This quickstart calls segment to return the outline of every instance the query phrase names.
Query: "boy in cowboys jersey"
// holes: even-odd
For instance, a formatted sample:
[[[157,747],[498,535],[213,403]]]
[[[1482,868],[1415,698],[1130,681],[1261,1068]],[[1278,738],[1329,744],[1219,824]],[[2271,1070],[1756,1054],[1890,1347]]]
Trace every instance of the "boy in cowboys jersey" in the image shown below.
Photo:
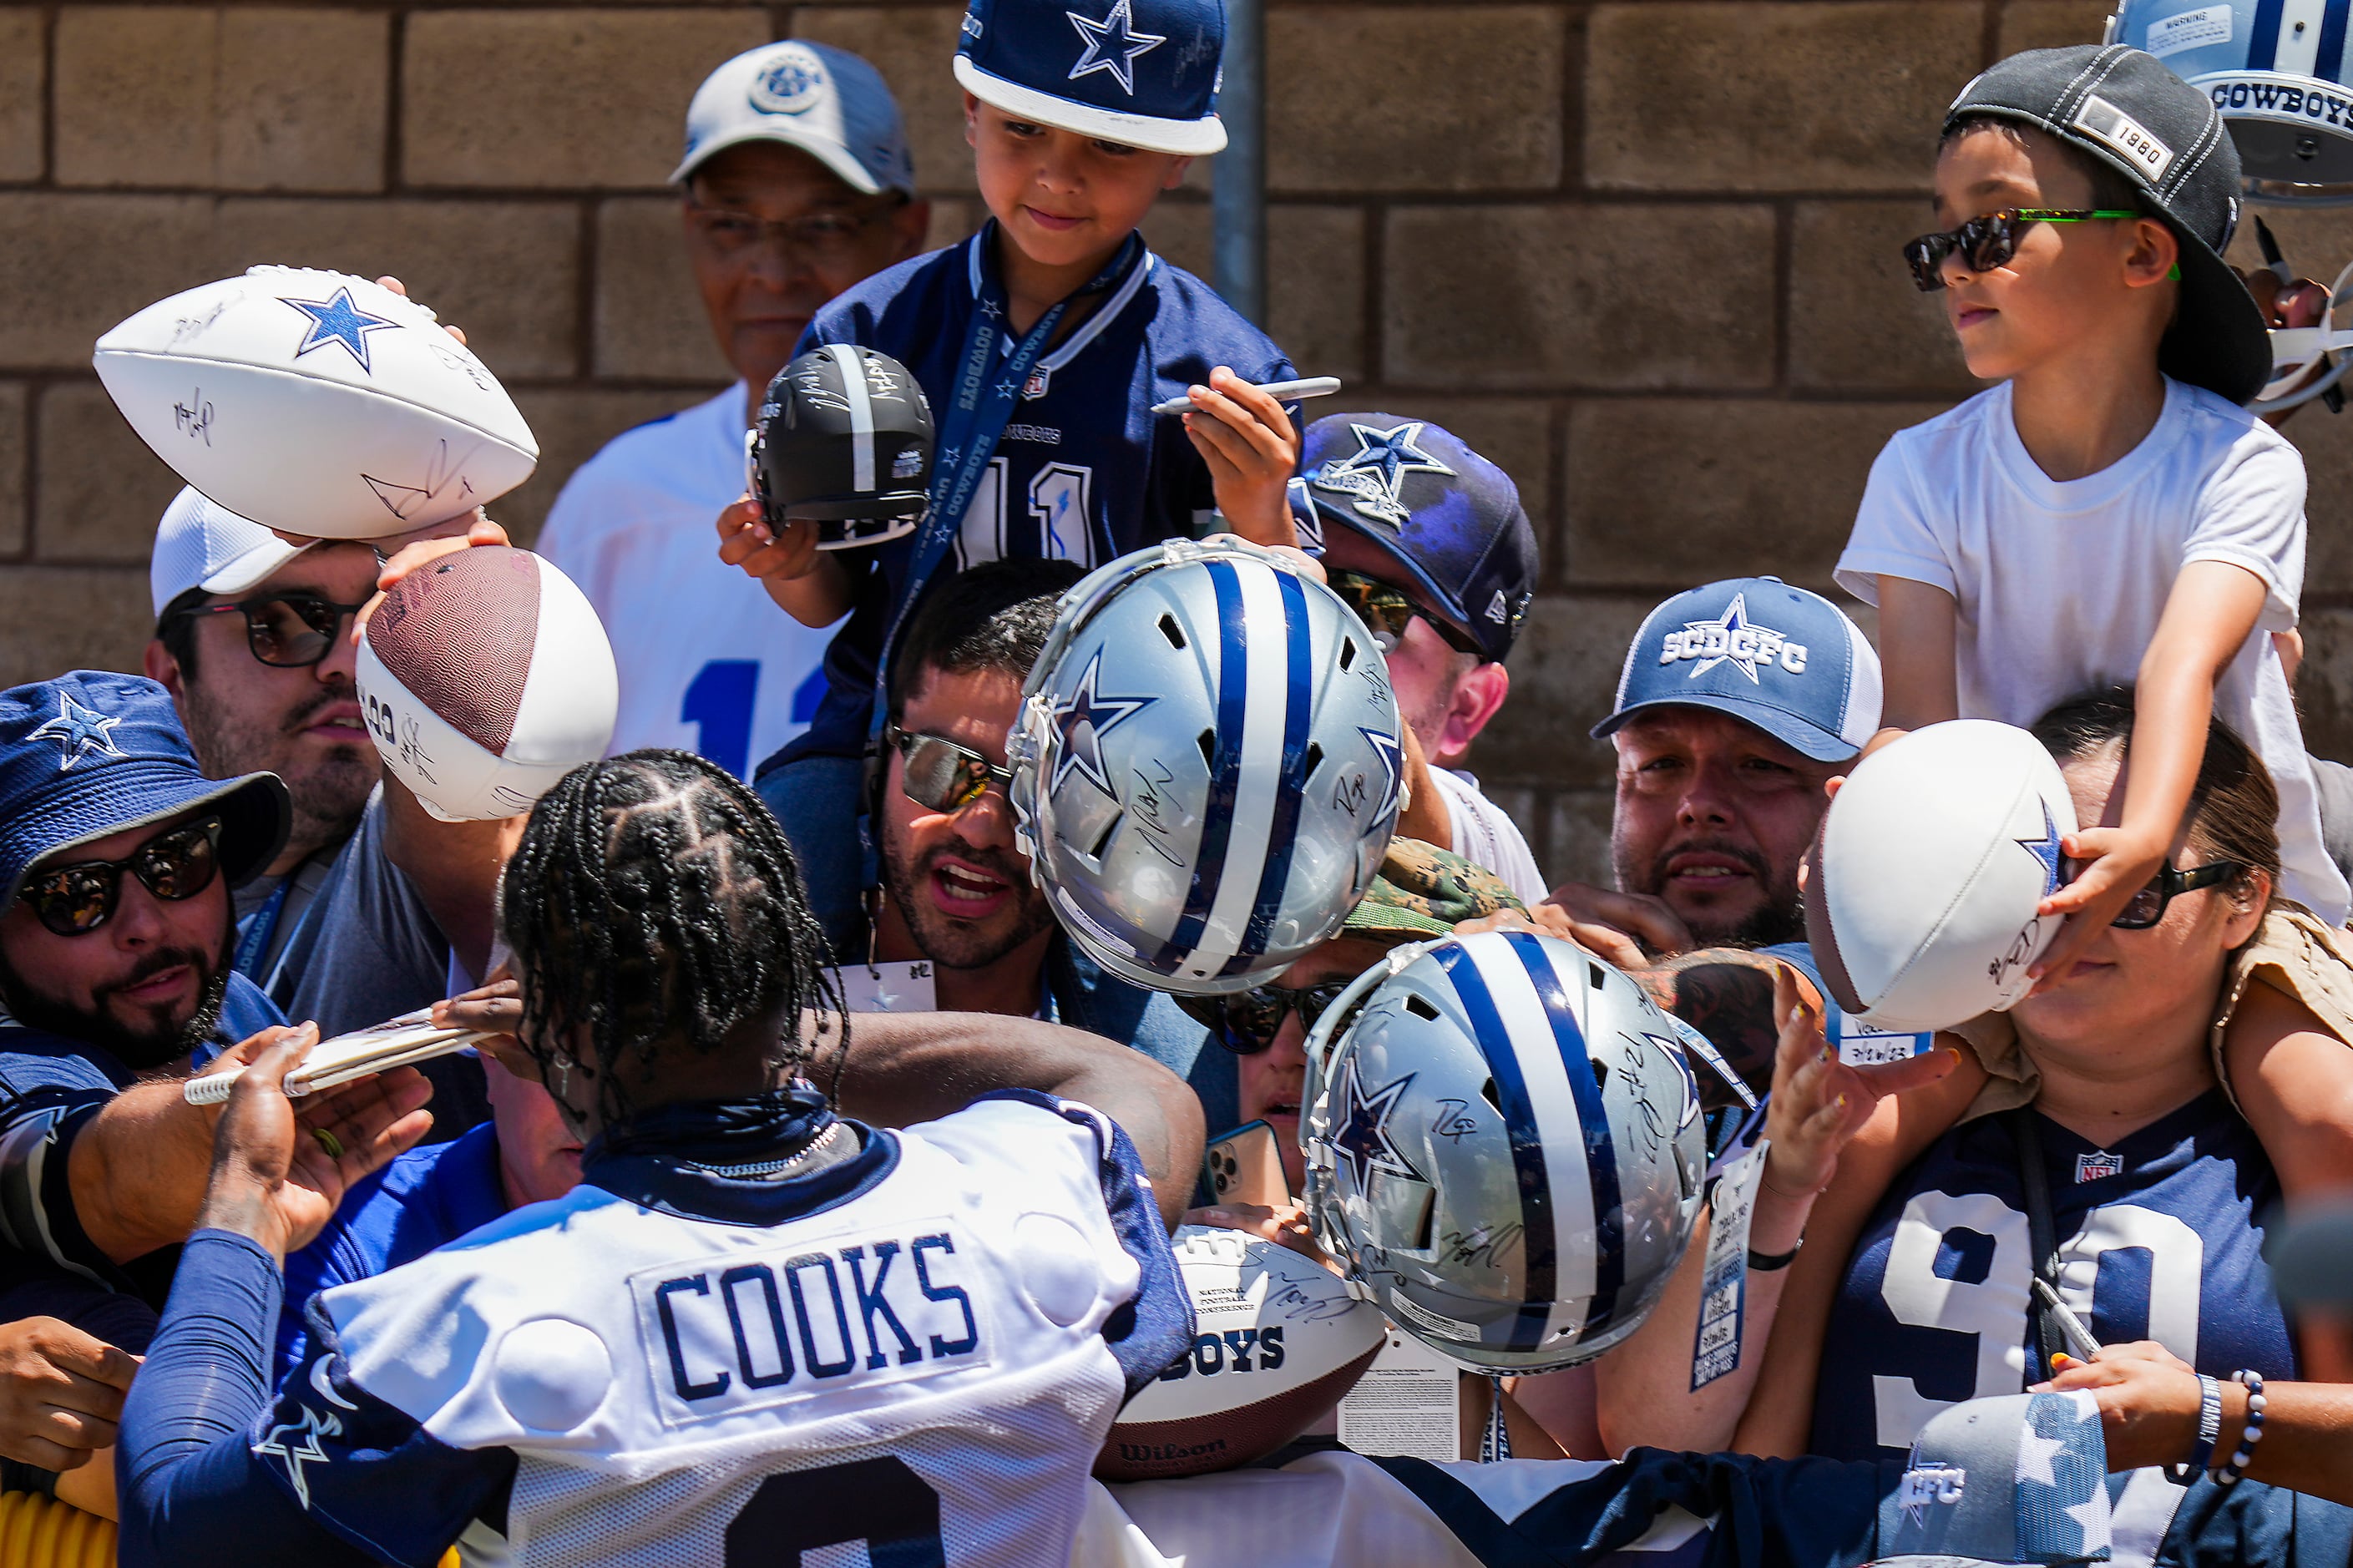
[[[279,1081],[312,1036],[276,1035],[223,1112],[205,1206],[122,1425],[123,1563],[435,1563],[455,1542],[468,1561],[525,1564],[788,1563],[803,1551],[862,1541],[879,1560],[976,1565],[1062,1561],[1076,1526],[1085,1474],[1122,1399],[1185,1347],[1193,1327],[1154,1189],[1176,1193],[1200,1152],[1199,1118],[1181,1083],[1133,1052],[1070,1035],[1057,1095],[1029,1091],[966,1057],[930,1062],[932,1121],[900,1134],[841,1120],[802,1076],[809,1016],[833,1010],[789,847],[747,787],[699,757],[646,751],[574,771],[538,805],[503,880],[502,921],[522,983],[512,1060],[540,1078],[587,1143],[579,1186],[411,1264],[319,1297],[308,1363],[270,1394],[267,1347],[285,1251],[316,1231],[333,1205],[284,1178],[299,1134]],[[819,1027],[835,1081],[860,1065]]]
[[[858,55],[791,38],[754,48],[721,64],[699,88],[687,112],[685,153],[670,179],[682,196],[684,247],[704,312],[735,382],[713,399],[618,435],[565,482],[535,546],[588,595],[618,654],[620,694],[611,754],[654,745],[693,750],[741,775],[802,729],[823,689],[824,632],[777,615],[759,589],[712,556],[708,520],[743,489],[745,432],[767,386],[820,306],[844,289],[922,249],[930,205],[913,195],[914,172],[898,108],[881,75]]]
[[[1210,507],[1252,542],[1290,545],[1295,535],[1284,495],[1300,447],[1292,416],[1252,386],[1293,374],[1280,349],[1193,277],[1150,254],[1134,228],[1162,191],[1179,184],[1191,160],[1225,143],[1214,105],[1224,20],[1219,0],[973,0],[955,64],[980,189],[993,217],[974,238],[869,279],[818,313],[802,344],[863,343],[904,362],[928,395],[940,430],[929,524],[913,537],[860,551],[818,552],[807,523],[772,533],[748,501],[721,514],[722,557],[763,581],[778,604],[808,626],[851,616],[827,653],[829,689],[808,731],[763,768],[762,791],[802,852],[818,916],[837,934],[855,924],[860,846],[849,833],[875,705],[878,669],[903,609],[934,577],[1002,556],[1068,559],[1091,567],[1149,542],[1191,533]],[[1155,416],[1153,405],[1190,395],[1191,413]]]

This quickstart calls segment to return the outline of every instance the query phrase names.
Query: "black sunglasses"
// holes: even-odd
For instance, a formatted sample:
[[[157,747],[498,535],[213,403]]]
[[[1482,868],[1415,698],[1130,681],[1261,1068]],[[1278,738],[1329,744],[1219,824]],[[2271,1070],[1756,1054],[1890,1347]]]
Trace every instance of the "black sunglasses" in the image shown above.
[[[2136,892],[2111,923],[2116,929],[2137,931],[2152,928],[2159,922],[2171,900],[2179,895],[2228,882],[2244,868],[2241,862],[2221,860],[2187,870],[2167,866],[2145,886]],[[2067,881],[2073,882],[2087,863],[2071,859],[2067,860]]]
[[[122,874],[128,869],[156,899],[177,901],[198,895],[213,882],[218,868],[218,844],[224,829],[222,819],[214,815],[150,837],[122,859],[82,861],[37,871],[26,880],[19,894],[47,930],[60,936],[84,934],[100,928],[112,914],[119,897]]]
[[[1458,652],[1480,655],[1482,650],[1468,636],[1412,600],[1398,587],[1347,570],[1327,569],[1327,584],[1366,623],[1388,654],[1401,641],[1411,620],[1420,619]]]
[[[1002,790],[1009,787],[1012,771],[990,763],[983,754],[944,737],[906,731],[894,722],[886,725],[885,740],[899,752],[903,763],[902,788],[907,798],[929,811],[955,813],[977,800],[994,782]]]
[[[1239,1056],[1255,1055],[1271,1047],[1286,1016],[1296,1009],[1305,1029],[1312,1030],[1324,1014],[1355,981],[1354,975],[1293,989],[1267,984],[1242,992],[1218,995],[1176,995],[1176,1004],[1191,1017],[1207,1026],[1224,1047]]]
[[[2021,236],[2032,224],[2133,219],[2143,216],[2133,209],[2077,209],[2012,208],[1974,217],[1949,232],[1923,235],[1905,244],[1903,253],[1920,291],[1935,291],[1947,287],[1940,269],[1946,258],[1958,251],[1972,272],[1984,272],[2003,267],[2014,257]]]
[[[192,606],[174,613],[178,618],[238,613],[245,616],[249,651],[259,662],[275,668],[308,668],[316,666],[332,653],[346,619],[364,607],[364,603],[343,605],[308,594],[287,594],[253,598],[228,604]]]

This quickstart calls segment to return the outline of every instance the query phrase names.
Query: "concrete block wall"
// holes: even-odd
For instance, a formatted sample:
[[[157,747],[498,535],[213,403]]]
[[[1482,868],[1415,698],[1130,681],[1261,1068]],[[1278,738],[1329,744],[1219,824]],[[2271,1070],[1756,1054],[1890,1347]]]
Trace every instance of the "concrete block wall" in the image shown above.
[[[1629,634],[1651,603],[1699,580],[1762,571],[1822,588],[1884,437],[1972,391],[1935,309],[1904,278],[1896,247],[1926,226],[1926,192],[1940,110],[1976,69],[2015,48],[2095,37],[2105,0],[1269,0],[1271,329],[1306,372],[1346,378],[1345,402],[1444,422],[1516,476],[1546,542],[1546,584],[1513,666],[1514,695],[1475,760],[1556,875],[1605,873],[1611,754],[1585,732],[1607,705]],[[515,393],[545,448],[540,475],[493,510],[527,539],[569,470],[616,431],[696,399],[725,377],[686,280],[665,177],[691,88],[720,58],[768,37],[799,34],[859,50],[883,70],[902,100],[942,244],[979,221],[948,61],[960,7],[927,0],[820,4],[471,5],[457,0],[269,5],[0,5],[0,682],[84,663],[132,667],[149,627],[142,560],[173,479],[121,426],[88,369],[93,337],[142,303],[261,260],[397,273],[470,338]],[[2353,756],[2353,422],[2309,413],[2290,428],[2312,459],[2307,727],[2316,748]],[[1150,220],[1154,245],[1177,263],[1208,271],[1209,166]],[[2293,257],[2326,279],[2353,253],[2353,214],[2307,214],[2275,223]]]

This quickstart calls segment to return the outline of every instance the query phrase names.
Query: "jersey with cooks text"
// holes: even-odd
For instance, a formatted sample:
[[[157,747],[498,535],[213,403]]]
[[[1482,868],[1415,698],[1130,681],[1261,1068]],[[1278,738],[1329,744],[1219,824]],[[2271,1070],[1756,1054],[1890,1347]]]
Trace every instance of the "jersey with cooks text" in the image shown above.
[[[1215,503],[1209,473],[1176,416],[1153,416],[1152,405],[1180,396],[1220,363],[1260,384],[1294,375],[1281,349],[1195,277],[1143,249],[1094,310],[1039,360],[934,580],[994,559],[1064,559],[1092,567],[1153,542],[1194,533]],[[955,372],[982,293],[993,224],[961,244],[892,267],[839,296],[816,316],[796,352],[830,343],[859,343],[898,358],[912,370],[941,418],[951,406]],[[826,654],[829,689],[810,730],[786,754],[859,755],[869,733],[875,665],[916,553],[920,533],[868,549],[835,552],[833,559],[859,574],[853,610]],[[999,363],[1016,346],[1011,336],[999,335]]]
[[[1862,1236],[1832,1310],[1815,1397],[1810,1451],[1839,1458],[1900,1457],[1928,1417],[1961,1399],[2016,1393],[2042,1374],[2031,1372],[2029,1304],[2033,1268],[2028,1211],[2010,1115],[1971,1120],[1947,1132],[1894,1184]],[[2058,1294],[2102,1344],[2154,1339],[2203,1372],[2221,1377],[2249,1367],[2272,1379],[2295,1376],[2295,1351],[2262,1254],[2263,1220],[2280,1199],[2278,1182],[2254,1135],[2216,1089],[2103,1149],[2034,1111],[2040,1136],[2059,1251]]]
[[[243,1474],[213,1504],[250,1493],[252,1525],[234,1532],[265,1558],[294,1510],[375,1559],[427,1568],[454,1542],[467,1561],[525,1568],[676,1564],[751,1568],[863,1542],[873,1559],[965,1568],[1065,1561],[1092,1464],[1118,1406],[1189,1343],[1193,1321],[1146,1179],[1124,1132],[1089,1107],[1010,1090],[903,1133],[832,1123],[863,1143],[850,1158],[775,1181],[776,1160],[746,1163],[735,1104],[649,1112],[637,1142],[591,1148],[581,1185],[565,1198],[526,1207],[406,1267],[323,1293],[313,1308],[311,1355],[250,1428]],[[830,1122],[818,1096],[801,1089],[784,1098],[806,1128]],[[695,1144],[664,1133],[704,1110],[730,1112]]]
[[[745,490],[746,391],[739,383],[702,404],[619,434],[571,476],[551,509],[535,547],[577,584],[597,612],[614,648],[619,677],[619,702],[609,753],[656,747],[691,751],[740,775],[803,731],[825,690],[821,665],[830,630],[806,626],[775,605],[761,584],[717,558],[716,517]]]

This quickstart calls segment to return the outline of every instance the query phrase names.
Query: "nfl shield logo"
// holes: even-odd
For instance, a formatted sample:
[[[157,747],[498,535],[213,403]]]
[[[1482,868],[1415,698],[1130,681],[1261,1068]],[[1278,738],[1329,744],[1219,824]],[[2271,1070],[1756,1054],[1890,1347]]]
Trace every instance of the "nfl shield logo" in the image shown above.
[[[2079,1184],[2110,1178],[2123,1173],[2125,1165],[2120,1156],[2101,1151],[2089,1153],[2078,1153],[2075,1162],[2075,1182]]]
[[[1022,395],[1025,400],[1034,400],[1046,395],[1049,384],[1049,374],[1041,368],[1032,371],[1023,388]]]

